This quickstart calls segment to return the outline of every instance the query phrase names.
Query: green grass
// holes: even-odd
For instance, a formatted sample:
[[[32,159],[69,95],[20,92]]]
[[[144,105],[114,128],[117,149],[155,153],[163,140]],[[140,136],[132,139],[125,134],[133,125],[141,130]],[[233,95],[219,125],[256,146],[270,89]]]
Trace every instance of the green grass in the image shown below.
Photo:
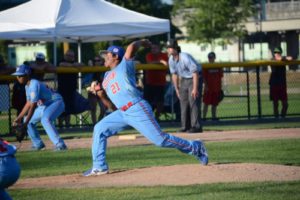
[[[215,184],[196,185],[188,186],[168,186],[146,187],[100,188],[70,189],[38,189],[10,190],[10,193],[15,200],[35,200],[46,199],[65,200],[69,199],[76,200],[85,199],[92,200],[96,199],[107,200],[139,200],[143,199],[166,200],[180,200],[184,199],[191,200],[201,200],[199,199],[208,200],[218,199],[227,200],[265,200],[269,199],[276,200],[295,200],[300,199],[300,181],[295,182],[284,182],[278,183],[274,182],[258,183],[237,183]]]
[[[300,139],[284,139],[282,140],[245,141],[235,142],[211,142],[206,144],[210,155],[210,162],[219,163],[271,163],[300,166]],[[91,167],[91,149],[76,149],[63,152],[42,151],[36,152],[17,152],[17,158],[22,168],[22,178],[27,177],[35,177],[77,173],[81,173]],[[174,165],[178,164],[199,163],[196,159],[173,149],[159,148],[152,145],[147,145],[143,146],[138,146],[116,147],[109,148],[107,154],[107,159],[111,170],[120,170],[156,166]]]
[[[230,97],[225,97],[223,101],[219,104],[217,112],[219,117],[247,117],[248,115],[247,104],[247,98],[243,97],[244,98]],[[289,106],[287,115],[292,114],[299,114],[300,112],[300,108],[299,104],[300,100],[300,95],[298,94],[289,94],[288,97],[288,102]],[[269,99],[269,95],[267,94],[261,94],[261,107],[262,115],[273,115],[273,105],[271,101]],[[258,115],[258,109],[257,96],[255,95],[250,95],[250,116],[253,116]],[[208,113],[207,114],[207,118],[211,117],[210,109]],[[278,108],[281,108],[281,104],[279,105],[280,107]]]
[[[130,200],[149,199],[166,200],[164,199],[177,200],[185,199],[190,200],[206,199],[239,200],[257,199],[288,200],[300,199],[300,180],[298,181],[274,182],[234,183],[206,184],[183,186],[128,187],[91,188],[69,189],[9,189],[8,191],[14,200],[34,200],[45,199],[49,200],[88,199]],[[210,162],[217,163],[269,163],[276,164],[300,166],[300,139],[276,139],[272,140],[250,141],[220,142],[206,142],[210,157]],[[18,152],[17,157],[22,169],[21,178],[46,176],[76,173],[81,173],[91,167],[91,154],[90,149],[76,149],[63,152],[42,151],[38,152]],[[172,149],[159,148],[152,145],[137,146],[117,147],[108,148],[108,161],[111,170],[120,170],[147,167],[194,163],[198,163],[197,159],[181,153]]]

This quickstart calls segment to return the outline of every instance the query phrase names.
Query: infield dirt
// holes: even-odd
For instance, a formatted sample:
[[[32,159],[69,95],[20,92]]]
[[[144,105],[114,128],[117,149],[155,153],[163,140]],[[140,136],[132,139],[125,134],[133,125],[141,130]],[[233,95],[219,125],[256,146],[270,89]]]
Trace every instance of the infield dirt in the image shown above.
[[[272,181],[283,181],[300,180],[300,167],[296,166],[289,166],[265,164],[248,163],[230,164],[223,164],[211,163],[207,166],[203,166],[195,164],[191,164],[142,168],[123,171],[114,171],[109,174],[95,177],[82,177],[81,174],[72,174],[70,175],[19,179],[17,183],[12,188],[74,188],[97,187],[103,187],[144,186],[167,185],[183,185],[211,183],[230,182],[249,182]],[[206,142],[220,142],[244,140],[258,140],[292,138],[300,138],[300,128],[291,128],[289,129],[269,129],[253,130],[231,131],[212,131],[196,134],[176,133],[173,134],[188,139],[200,139]],[[140,136],[133,140],[120,140],[118,136],[109,138],[108,147],[116,146],[135,145],[150,144],[144,137]],[[84,138],[82,139],[70,139],[65,141],[69,149],[80,148],[91,148],[92,138]],[[28,141],[25,142],[18,151],[26,151],[30,149],[31,143]],[[52,148],[50,142],[46,140],[46,146]]]

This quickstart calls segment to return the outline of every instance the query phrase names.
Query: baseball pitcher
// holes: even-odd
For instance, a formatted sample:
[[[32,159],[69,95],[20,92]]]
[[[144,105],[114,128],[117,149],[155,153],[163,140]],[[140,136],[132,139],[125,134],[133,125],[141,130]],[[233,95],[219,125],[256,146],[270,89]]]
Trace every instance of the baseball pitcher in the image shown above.
[[[153,143],[158,146],[163,147],[175,148],[185,153],[195,156],[202,164],[207,165],[208,163],[208,156],[203,142],[199,141],[188,141],[163,132],[162,131],[153,114],[152,109],[148,102],[141,98],[141,94],[136,87],[135,71],[135,67],[133,59],[135,53],[141,46],[146,47],[150,47],[151,43],[147,40],[139,40],[130,44],[125,52],[123,48],[118,46],[110,46],[105,53],[105,67],[109,67],[110,71],[106,72],[102,85],[111,101],[116,106],[117,110],[107,116],[97,123],[94,128],[92,150],[93,167],[82,175],[89,176],[107,174],[109,169],[106,159],[106,149],[108,137],[115,135],[129,125],[137,130]]]

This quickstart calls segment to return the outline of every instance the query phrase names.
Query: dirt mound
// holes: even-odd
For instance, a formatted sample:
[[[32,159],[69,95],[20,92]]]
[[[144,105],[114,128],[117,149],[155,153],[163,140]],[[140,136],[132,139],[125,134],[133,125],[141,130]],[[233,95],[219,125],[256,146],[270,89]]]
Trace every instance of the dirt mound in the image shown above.
[[[12,188],[74,188],[97,187],[102,187],[141,186],[170,185],[185,185],[211,183],[238,182],[280,181],[300,180],[300,167],[296,166],[288,166],[265,164],[243,163],[241,164],[210,164],[207,166],[202,166],[199,164],[193,164],[169,166],[164,166],[135,169],[123,171],[114,171],[109,174],[96,177],[84,177],[80,174],[74,174],[70,175],[20,179]],[[292,128],[290,129],[271,129],[253,130],[231,131],[212,131],[196,134],[176,133],[175,135],[191,140],[200,139],[206,142],[221,142],[243,140],[257,140],[272,139],[295,138],[300,138],[300,128]],[[145,144],[150,144],[142,135],[133,140],[122,140],[117,136],[109,138],[108,147]],[[69,149],[84,148],[91,148],[92,138],[84,138],[82,139],[69,139],[65,141]],[[31,142],[26,140],[18,151],[25,151],[30,150]],[[50,149],[52,145],[49,141],[45,141],[48,149]]]
[[[281,181],[300,180],[300,167],[294,166],[288,166],[265,164],[242,163],[244,164],[210,164],[207,166],[203,166],[195,164],[153,167],[136,169],[124,171],[114,171],[109,174],[93,177],[84,177],[80,174],[34,178],[21,179],[12,187],[17,189],[24,188],[76,188],[99,187],[110,187],[137,186],[178,185],[186,185],[197,184],[214,183],[237,182],[250,182],[273,181]]]

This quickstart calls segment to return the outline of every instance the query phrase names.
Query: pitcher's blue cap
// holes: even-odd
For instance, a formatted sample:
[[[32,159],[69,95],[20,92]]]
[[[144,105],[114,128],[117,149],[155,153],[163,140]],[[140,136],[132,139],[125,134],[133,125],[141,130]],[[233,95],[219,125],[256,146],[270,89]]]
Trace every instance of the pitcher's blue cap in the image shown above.
[[[113,45],[114,46],[110,46],[106,51],[101,51],[100,54],[105,54],[109,52],[113,54],[118,55],[118,56],[120,59],[121,61],[125,53],[124,47],[123,49],[122,47]]]
[[[21,66],[20,64],[20,66],[16,68],[16,72],[11,75],[15,76],[20,76],[29,75],[31,74],[31,70],[30,66],[22,64]]]

